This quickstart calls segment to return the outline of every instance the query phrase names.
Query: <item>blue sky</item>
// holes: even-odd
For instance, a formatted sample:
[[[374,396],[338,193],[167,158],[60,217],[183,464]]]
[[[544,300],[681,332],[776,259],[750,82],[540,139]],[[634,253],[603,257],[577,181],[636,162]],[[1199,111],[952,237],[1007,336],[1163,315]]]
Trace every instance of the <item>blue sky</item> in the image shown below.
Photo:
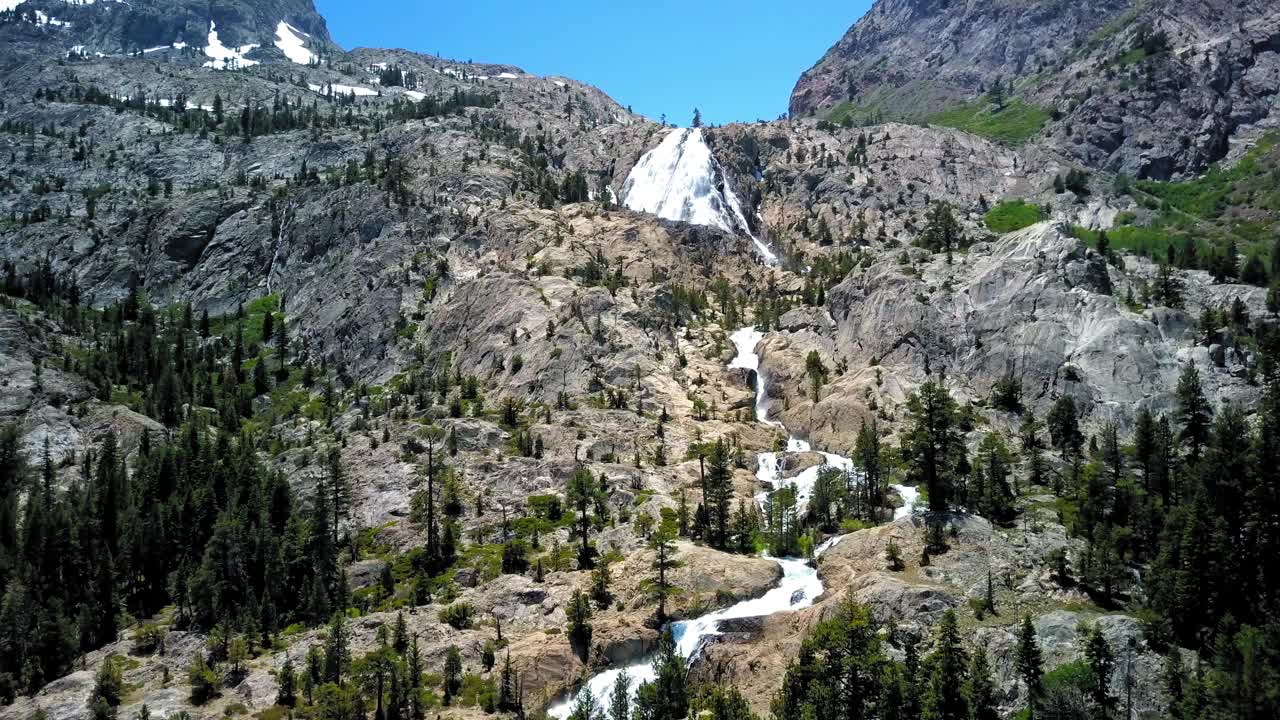
[[[561,74],[600,87],[619,102],[655,119],[665,112],[670,122],[687,125],[696,106],[708,123],[773,119],[785,111],[794,81],[824,53],[871,4],[872,0],[789,0],[718,2],[714,0],[635,0],[628,2],[565,0],[487,0],[315,0],[335,40],[343,47],[398,47],[464,61],[507,63],[541,75]]]

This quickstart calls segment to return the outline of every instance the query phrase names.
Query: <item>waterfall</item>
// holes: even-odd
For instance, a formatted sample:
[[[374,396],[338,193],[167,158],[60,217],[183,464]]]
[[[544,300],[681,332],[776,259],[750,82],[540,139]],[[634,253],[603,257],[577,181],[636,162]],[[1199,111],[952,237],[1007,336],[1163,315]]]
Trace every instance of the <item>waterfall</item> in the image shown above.
[[[728,184],[727,176],[707,145],[701,128],[683,129],[670,130],[658,146],[644,154],[632,169],[624,183],[622,204],[632,210],[653,214],[665,219],[713,227],[732,233],[740,232],[749,236],[766,264],[777,264],[777,257],[771,248],[752,233],[739,201]]]

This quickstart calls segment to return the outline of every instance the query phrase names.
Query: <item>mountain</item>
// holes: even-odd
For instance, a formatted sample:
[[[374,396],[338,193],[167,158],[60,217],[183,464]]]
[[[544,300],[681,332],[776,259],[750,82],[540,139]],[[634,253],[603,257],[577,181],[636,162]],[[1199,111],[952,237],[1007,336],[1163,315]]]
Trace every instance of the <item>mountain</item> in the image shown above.
[[[1273,3],[1145,0],[1038,1],[880,0],[798,81],[790,98],[790,111],[794,116],[823,115],[841,123],[899,120],[955,126],[1011,141],[1043,143],[1092,168],[1136,178],[1162,180],[1195,176],[1277,123],[1272,116],[1280,82],[1280,14]],[[998,86],[999,112],[985,107]]]
[[[211,3],[195,0],[152,0],[64,2],[60,0],[20,0],[3,4],[12,15],[6,23],[6,42],[11,43],[8,60],[20,55],[23,47],[39,48],[41,40],[51,40],[67,51],[89,55],[118,55],[142,52],[146,56],[160,57],[189,49],[188,55],[206,56],[206,61],[230,59],[242,53],[247,58],[290,56],[306,64],[308,60],[292,48],[302,46],[317,55],[336,50],[325,22],[309,0],[236,1]]]
[[[1275,717],[1277,582],[1266,559],[1280,551],[1280,320],[1280,134],[1274,130],[1274,9],[1261,3],[880,2],[798,86],[791,116],[774,122],[675,128],[639,116],[601,90],[567,78],[392,49],[337,47],[309,2],[8,1],[0,22],[0,718],[258,718],[588,717],[584,689],[639,718],[842,720],[865,717],[1167,717]]]

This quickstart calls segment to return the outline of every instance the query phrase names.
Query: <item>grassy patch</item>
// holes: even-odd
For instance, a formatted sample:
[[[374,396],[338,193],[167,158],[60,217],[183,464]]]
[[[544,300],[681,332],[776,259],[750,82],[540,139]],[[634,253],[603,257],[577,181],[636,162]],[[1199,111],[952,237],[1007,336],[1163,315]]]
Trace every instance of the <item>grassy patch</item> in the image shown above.
[[[269,313],[276,315],[279,310],[279,295],[273,294],[250,301],[243,309],[244,313],[242,330],[245,347],[260,345],[265,341],[262,335],[263,317]],[[234,338],[236,321],[235,313],[210,318],[210,334],[230,338]],[[279,323],[280,319],[278,315],[272,319]]]
[[[987,227],[996,233],[1007,233],[1022,229],[1041,221],[1044,217],[1041,207],[1016,199],[1002,202],[987,212],[984,217],[984,221]]]
[[[845,101],[831,109],[828,113],[826,119],[834,124],[842,126],[852,126],[854,117],[858,110],[857,106],[850,101]]]
[[[1114,59],[1114,64],[1119,67],[1125,67],[1136,64],[1145,59],[1147,55],[1144,48],[1139,47],[1130,50]]]
[[[1079,52],[1088,52],[1100,45],[1104,42],[1129,26],[1136,18],[1139,12],[1145,5],[1145,0],[1137,0],[1126,12],[1107,23],[1092,35]]]
[[[1169,247],[1176,247],[1180,242],[1180,235],[1172,231],[1167,227],[1155,226],[1116,226],[1106,231],[1113,250],[1126,252],[1162,261],[1167,258]],[[1079,239],[1083,240],[1091,247],[1097,248],[1099,231],[1077,226],[1073,226],[1073,235]],[[1208,248],[1203,242],[1197,242],[1201,257],[1206,255]]]
[[[1215,220],[1228,227],[1231,232],[1253,242],[1268,240],[1271,231],[1277,226],[1280,215],[1280,131],[1265,134],[1237,163],[1229,167],[1215,166],[1198,179],[1180,182],[1138,181],[1139,189],[1157,198],[1165,205],[1206,220]]]
[[[1009,100],[1002,109],[996,109],[983,98],[973,102],[959,105],[928,117],[929,124],[959,129],[1000,142],[1013,145],[1021,144],[1038,134],[1050,117],[1049,111],[1017,99]]]

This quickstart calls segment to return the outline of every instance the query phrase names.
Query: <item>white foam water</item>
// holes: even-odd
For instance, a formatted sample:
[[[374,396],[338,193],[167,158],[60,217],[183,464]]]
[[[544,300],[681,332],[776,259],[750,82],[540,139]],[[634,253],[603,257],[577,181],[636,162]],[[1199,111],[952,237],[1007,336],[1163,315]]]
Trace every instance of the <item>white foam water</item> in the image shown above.
[[[774,558],[767,556],[782,568],[782,578],[777,585],[760,597],[743,601],[718,611],[693,619],[674,622],[670,626],[679,654],[687,659],[695,657],[709,638],[720,634],[719,623],[725,620],[768,616],[810,607],[825,590],[815,567],[805,560],[796,558]],[[781,423],[768,417],[768,398],[766,377],[761,369],[757,349],[764,335],[753,326],[738,329],[729,336],[737,351],[728,368],[752,370],[756,376],[756,420],[775,427],[784,427]],[[645,657],[627,666],[606,670],[591,677],[585,685],[597,703],[606,702],[619,676],[626,673],[630,679],[630,688],[633,695],[638,685],[656,679],[652,657]],[[825,464],[811,467],[787,481],[796,487],[798,507],[808,502],[823,466],[835,467],[845,472],[854,472],[851,459],[831,453],[822,452]],[[758,454],[757,477],[763,484],[776,488],[780,480],[779,468],[784,454],[811,451],[810,443],[790,434],[785,452],[766,452]],[[914,487],[894,485],[904,501],[904,506],[895,510],[895,519],[911,514],[918,492]],[[548,715],[563,720],[570,715],[581,690],[548,709]],[[821,544],[814,551],[815,558],[840,542],[843,536],[836,535]],[[763,507],[769,491],[756,495],[756,500]]]

